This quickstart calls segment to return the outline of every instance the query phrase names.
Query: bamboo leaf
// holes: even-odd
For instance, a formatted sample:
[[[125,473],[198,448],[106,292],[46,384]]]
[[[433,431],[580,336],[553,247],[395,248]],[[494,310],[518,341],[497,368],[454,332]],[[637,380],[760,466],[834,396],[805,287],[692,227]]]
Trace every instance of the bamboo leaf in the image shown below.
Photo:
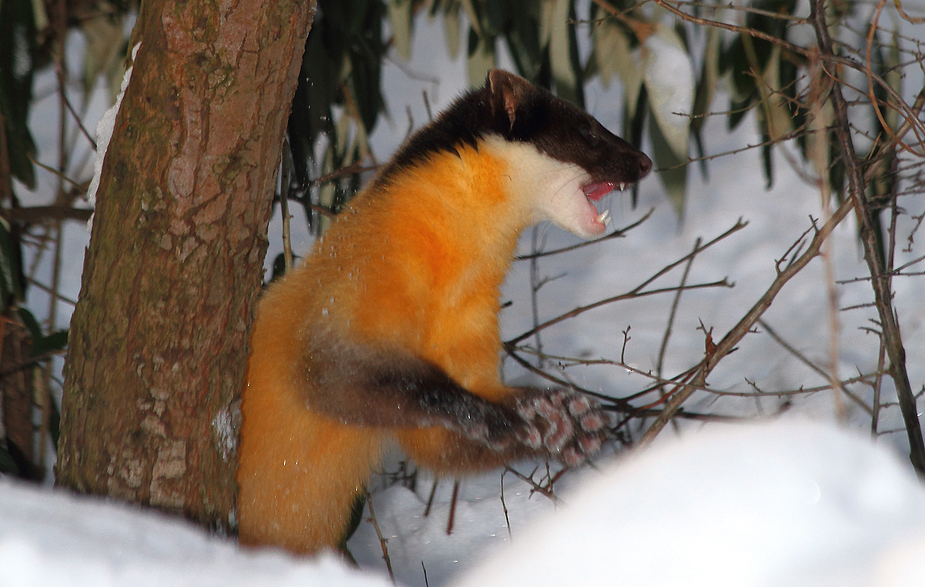
[[[899,31],[897,27],[894,31],[885,56],[880,74],[889,86],[895,91],[897,95],[902,95],[902,82],[904,77],[900,60],[899,41]],[[896,129],[899,124],[899,110],[895,108],[885,108],[881,106],[881,111],[887,123],[891,128]],[[886,91],[881,89],[885,102]]]
[[[688,54],[676,32],[668,26],[659,25],[655,33],[646,39],[643,49],[643,74],[653,115],[667,143],[678,158],[686,161],[688,150],[688,139],[690,128],[690,114],[693,108],[694,90],[694,80],[693,67]]]
[[[484,19],[481,24],[484,34],[491,36],[496,36],[504,32],[507,28],[507,24],[509,20],[511,6],[503,0],[493,0],[486,2],[482,2]]]
[[[11,301],[24,299],[20,281],[21,271],[20,263],[21,255],[18,249],[19,243],[14,239],[9,226],[5,220],[0,220],[0,297],[0,302],[4,310]]]
[[[471,27],[479,38],[486,34],[481,25],[479,15],[473,0],[462,0],[461,3]],[[469,46],[470,54],[472,49],[471,40],[471,32],[470,35],[470,44]]]
[[[444,33],[447,49],[450,57],[453,61],[458,57],[460,45],[460,4],[453,2],[446,10],[444,14]]]
[[[634,103],[643,82],[642,69],[637,66],[638,57],[633,54],[630,40],[623,29],[609,21],[605,21],[594,29],[595,61],[601,77],[601,82],[604,87],[609,87],[614,77],[619,76],[623,83],[628,103]]]
[[[0,473],[7,474],[13,477],[18,477],[20,473],[19,468],[16,463],[15,460],[3,446],[0,446]]]
[[[766,189],[770,189],[773,185],[773,169],[772,144],[768,143],[767,135],[763,135],[763,140],[765,143],[761,148],[762,166],[766,181]]]
[[[0,4],[0,77],[0,113],[5,129],[7,144],[6,150],[12,175],[31,189],[35,188],[35,171],[32,159],[36,153],[36,147],[28,126],[29,112],[32,99],[32,84],[36,67],[34,14],[30,0],[3,0]]]
[[[475,86],[483,83],[490,69],[494,68],[496,60],[494,37],[487,38],[478,36],[475,29],[470,29],[469,38],[469,48],[467,60],[467,69],[468,79],[471,85]]]
[[[638,95],[634,103],[625,102],[624,107],[624,127],[623,136],[633,146],[639,148],[641,147],[647,114],[650,110],[648,103],[646,88],[643,84],[639,90]],[[638,199],[638,184],[633,185],[631,199],[632,205],[635,209]],[[633,114],[629,113],[632,108]]]
[[[410,60],[411,55],[412,23],[412,5],[410,0],[393,0],[387,3],[388,9],[389,20],[392,26],[393,40],[394,46],[401,57],[405,60]]]
[[[661,127],[657,124],[649,124],[649,131],[652,147],[652,153],[655,166],[658,171],[658,176],[666,190],[666,196],[679,218],[683,218],[686,188],[687,164],[687,157],[679,157],[665,135],[661,131]]]
[[[543,52],[546,47],[541,41],[539,5],[533,1],[517,5],[523,8],[512,12],[509,28],[506,32],[506,40],[516,67],[522,76],[532,81],[538,81],[543,60]]]
[[[84,58],[84,68],[82,82],[85,102],[93,90],[100,74],[106,76],[112,99],[117,95],[124,71],[121,57],[124,55],[126,44],[123,32],[123,18],[119,16],[104,15],[89,19],[83,24],[82,29],[87,42],[87,47]],[[113,88],[113,79],[118,80]],[[115,94],[111,93],[114,88]]]
[[[32,345],[32,356],[37,358],[42,357],[49,353],[63,350],[67,347],[68,337],[68,331],[64,330],[54,332],[46,336],[41,336],[37,338],[33,338]]]
[[[786,104],[781,85],[781,52],[779,47],[775,47],[771,54],[763,78],[764,85],[760,88],[761,102],[761,119],[768,138],[775,142],[788,135],[792,130],[793,119]]]
[[[557,95],[562,98],[575,104],[581,104],[578,78],[572,64],[570,53],[570,35],[569,12],[571,4],[570,0],[552,0],[543,3],[542,21],[545,35],[540,37],[548,39],[550,66]]]
[[[706,116],[714,97],[719,78],[720,56],[721,41],[719,29],[714,27],[708,30],[703,53],[704,57],[700,76],[697,85],[692,109],[691,132],[699,138],[699,134],[706,120]]]

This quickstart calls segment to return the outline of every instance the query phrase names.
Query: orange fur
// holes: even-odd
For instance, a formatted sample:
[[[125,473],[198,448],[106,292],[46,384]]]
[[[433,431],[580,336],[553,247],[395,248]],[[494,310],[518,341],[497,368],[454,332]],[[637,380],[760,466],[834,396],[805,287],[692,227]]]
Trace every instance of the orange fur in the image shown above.
[[[434,364],[472,393],[496,402],[512,393],[499,379],[499,290],[512,258],[520,229],[536,220],[525,201],[511,189],[509,163],[493,144],[483,142],[478,150],[459,146],[459,154],[444,152],[359,194],[339,217],[303,265],[269,289],[261,303],[253,335],[247,387],[244,393],[242,441],[239,450],[239,537],[246,544],[278,544],[294,552],[307,553],[340,543],[354,500],[378,462],[383,443],[396,436],[407,454],[420,465],[440,473],[453,474],[495,466],[504,460],[489,451],[457,452],[454,433],[438,427],[396,430],[345,425],[310,411],[313,395],[300,372],[304,342],[317,316],[326,315],[326,324],[357,343],[401,348]]]

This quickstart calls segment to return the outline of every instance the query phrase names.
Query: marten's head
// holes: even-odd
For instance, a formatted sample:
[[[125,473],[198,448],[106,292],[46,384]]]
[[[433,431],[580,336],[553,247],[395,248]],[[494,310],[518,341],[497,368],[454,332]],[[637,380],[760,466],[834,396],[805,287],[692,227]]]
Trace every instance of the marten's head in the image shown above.
[[[530,207],[533,221],[548,220],[569,231],[586,238],[601,235],[606,229],[607,212],[599,214],[593,204],[615,189],[622,190],[641,179],[651,170],[652,162],[646,155],[610,132],[586,112],[517,76],[503,70],[491,70],[485,85],[468,93],[457,100],[435,120],[412,135],[383,172],[383,178],[405,167],[422,163],[435,152],[456,150],[457,146],[468,145],[477,149],[490,147],[508,159],[512,171],[511,188]]]

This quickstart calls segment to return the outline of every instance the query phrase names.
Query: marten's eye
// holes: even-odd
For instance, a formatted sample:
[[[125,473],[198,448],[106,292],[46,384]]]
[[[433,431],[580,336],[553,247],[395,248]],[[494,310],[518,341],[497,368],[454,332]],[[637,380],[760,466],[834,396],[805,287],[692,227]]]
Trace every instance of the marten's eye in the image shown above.
[[[584,140],[592,147],[596,147],[600,141],[600,137],[596,134],[593,131],[590,127],[583,125],[578,127],[578,131]]]

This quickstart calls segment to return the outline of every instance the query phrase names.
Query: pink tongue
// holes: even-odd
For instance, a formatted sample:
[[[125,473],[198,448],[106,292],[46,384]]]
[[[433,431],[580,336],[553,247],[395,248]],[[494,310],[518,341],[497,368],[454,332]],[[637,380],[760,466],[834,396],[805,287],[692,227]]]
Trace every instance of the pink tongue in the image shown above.
[[[584,195],[591,200],[595,201],[599,200],[614,190],[615,186],[614,182],[599,182],[586,185],[582,187]]]

